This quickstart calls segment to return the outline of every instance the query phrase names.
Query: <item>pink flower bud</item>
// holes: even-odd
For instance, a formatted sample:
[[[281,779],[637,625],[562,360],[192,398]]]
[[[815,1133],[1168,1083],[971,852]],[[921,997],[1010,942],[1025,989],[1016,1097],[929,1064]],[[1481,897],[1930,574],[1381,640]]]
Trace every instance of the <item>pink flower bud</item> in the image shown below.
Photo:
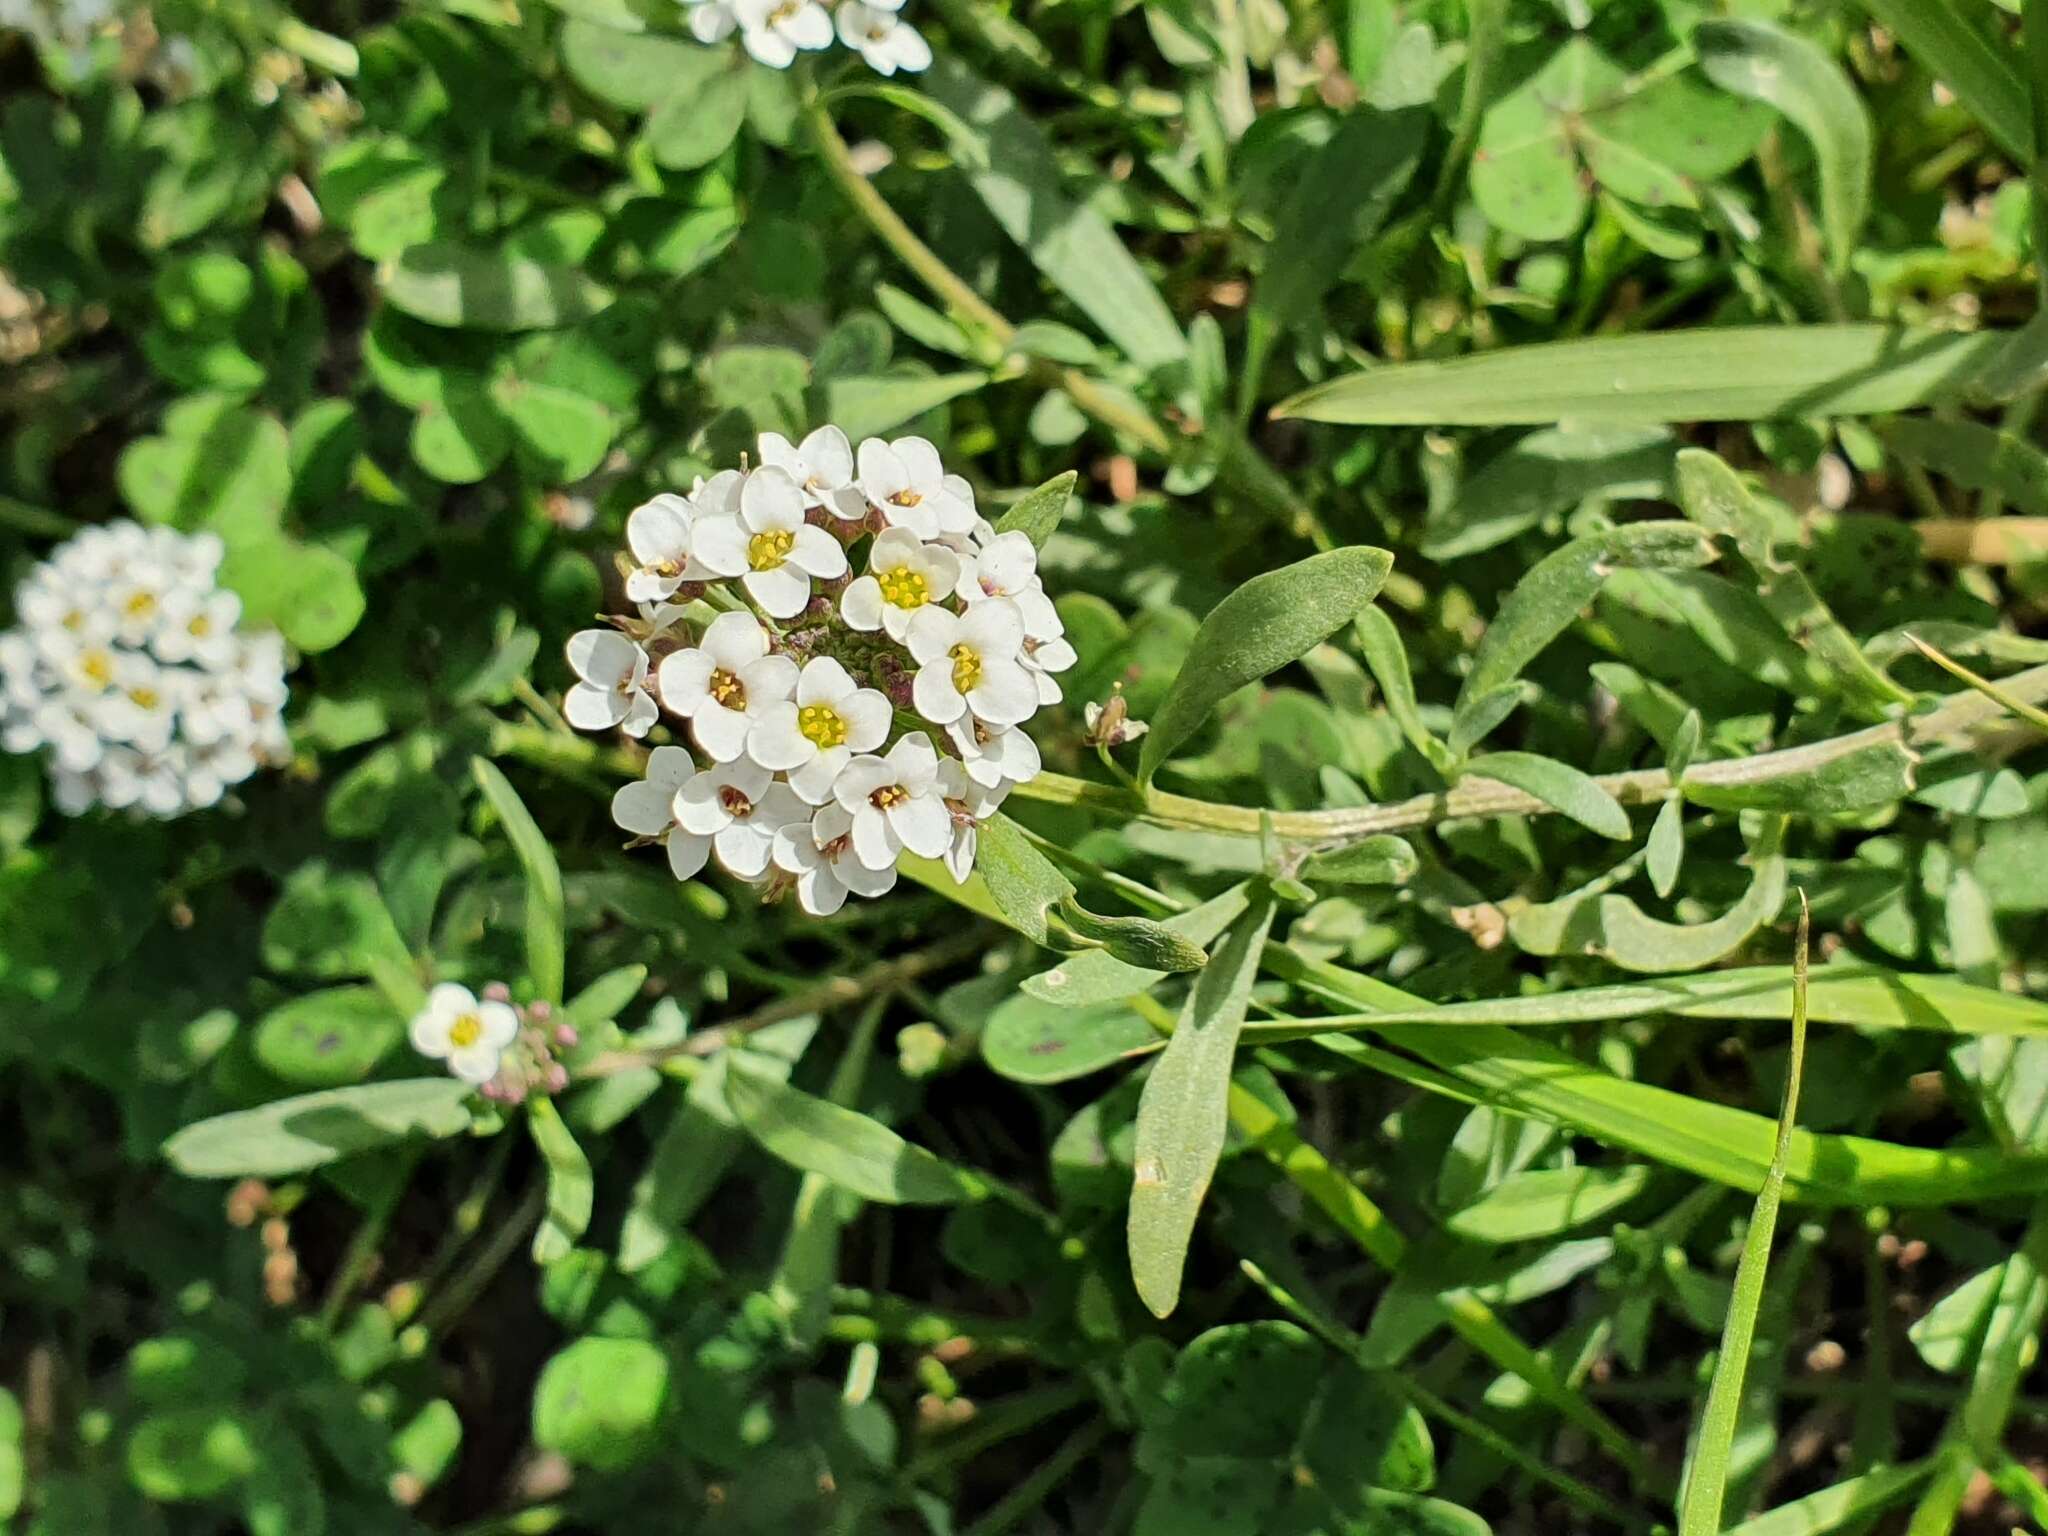
[[[483,1000],[500,1003],[508,1003],[511,999],[511,992],[508,986],[501,982],[492,982],[484,987],[482,994]]]
[[[565,1023],[557,1026],[554,1032],[554,1040],[557,1045],[564,1048],[572,1048],[580,1042],[580,1032],[570,1024]]]

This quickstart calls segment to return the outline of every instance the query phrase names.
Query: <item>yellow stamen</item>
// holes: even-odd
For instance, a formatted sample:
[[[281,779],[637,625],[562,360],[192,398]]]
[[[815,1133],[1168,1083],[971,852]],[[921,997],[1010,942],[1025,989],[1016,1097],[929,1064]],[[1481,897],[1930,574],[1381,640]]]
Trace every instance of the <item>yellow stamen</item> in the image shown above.
[[[154,595],[146,591],[137,591],[130,596],[123,605],[125,616],[136,619],[145,617],[154,612],[157,606],[157,600]]]
[[[708,685],[708,691],[713,701],[729,709],[740,711],[746,709],[746,694],[744,685],[736,674],[722,669],[715,669],[711,675]]]
[[[85,653],[79,660],[79,671],[89,681],[101,689],[110,686],[113,680],[113,667],[110,655],[101,649]]]
[[[885,811],[907,801],[910,797],[908,792],[899,785],[889,784],[877,789],[870,795],[870,802],[876,808]]]
[[[978,654],[963,642],[952,647],[948,653],[953,658],[952,679],[954,687],[963,695],[969,692],[978,685],[982,674],[982,661]]]
[[[754,535],[748,545],[748,559],[751,569],[757,572],[779,568],[787,560],[795,541],[794,533],[787,530],[772,530]]]
[[[128,698],[142,710],[153,711],[161,704],[161,696],[157,690],[147,687],[141,687],[129,691]]]
[[[919,505],[923,499],[921,493],[911,488],[906,488],[890,495],[886,498],[891,505],[907,508]]]
[[[823,705],[811,705],[800,708],[798,719],[800,734],[822,749],[832,749],[845,743],[848,732],[845,722],[835,710]]]
[[[883,600],[892,606],[907,610],[924,606],[931,600],[928,582],[923,574],[906,566],[898,566],[882,573],[877,580]]]
[[[464,1013],[456,1018],[449,1028],[449,1042],[456,1048],[465,1049],[477,1043],[482,1037],[482,1022],[476,1013]]]

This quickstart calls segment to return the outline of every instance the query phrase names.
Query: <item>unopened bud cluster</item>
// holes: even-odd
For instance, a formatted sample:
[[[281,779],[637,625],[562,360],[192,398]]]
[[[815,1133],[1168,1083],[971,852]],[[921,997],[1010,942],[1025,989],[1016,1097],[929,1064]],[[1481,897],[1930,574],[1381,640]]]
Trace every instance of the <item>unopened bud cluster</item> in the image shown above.
[[[86,528],[31,570],[14,591],[15,627],[0,634],[0,750],[44,755],[58,809],[73,815],[101,806],[169,818],[218,803],[228,788],[288,756],[284,641],[272,630],[242,628],[240,599],[215,583],[224,548],[219,538],[122,521]]]
[[[580,680],[563,702],[571,724],[644,736],[665,711],[688,724],[697,755],[677,745],[655,748],[642,781],[620,789],[613,819],[642,842],[663,844],[677,879],[693,877],[713,855],[734,876],[793,889],[807,913],[831,914],[850,893],[874,897],[892,888],[901,851],[941,860],[963,882],[973,864],[977,830],[1014,785],[1038,774],[1040,755],[1024,728],[1035,711],[1062,698],[1056,676],[1076,660],[1036,570],[1036,550],[1024,532],[999,532],[977,512],[972,490],[923,438],[867,439],[856,450],[838,428],[821,428],[798,444],[764,433],[758,467],[720,472],[685,494],[662,494],[629,515],[624,590],[638,612],[571,637],[567,657]]]

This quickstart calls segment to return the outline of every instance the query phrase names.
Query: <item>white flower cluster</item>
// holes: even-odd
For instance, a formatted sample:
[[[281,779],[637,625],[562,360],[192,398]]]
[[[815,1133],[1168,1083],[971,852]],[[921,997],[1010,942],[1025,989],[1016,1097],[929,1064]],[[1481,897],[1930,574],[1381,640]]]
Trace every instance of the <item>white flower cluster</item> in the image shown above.
[[[884,76],[926,70],[934,58],[928,43],[900,14],[904,0],[841,0],[834,14],[817,0],[685,0],[691,32],[703,44],[719,42],[738,30],[744,48],[758,62],[777,69],[788,68],[799,52],[828,49],[835,35],[845,46],[858,52],[869,66]]]
[[[664,708],[685,721],[706,768],[681,746],[656,747],[643,780],[618,791],[613,819],[644,842],[664,844],[677,879],[694,876],[714,853],[725,869],[743,879],[793,885],[805,911],[829,915],[852,893],[878,896],[893,886],[901,850],[940,860],[963,882],[974,860],[977,827],[1041,762],[1024,722],[1062,696],[1056,677],[1077,659],[1036,571],[1036,550],[1023,532],[1000,533],[976,512],[972,490],[923,438],[867,439],[855,450],[839,429],[826,426],[794,445],[773,432],[760,437],[758,468],[718,473],[686,495],[662,494],[629,515],[625,589],[639,614],[571,637],[567,656],[579,679],[563,703],[572,725],[646,735]]]
[[[45,753],[57,806],[69,815],[102,806],[169,818],[218,803],[227,788],[289,755],[282,714],[287,697],[284,641],[272,630],[239,630],[240,601],[214,583],[224,549],[218,537],[118,522],[86,528],[32,570],[15,590],[16,628],[0,634],[0,750]]]

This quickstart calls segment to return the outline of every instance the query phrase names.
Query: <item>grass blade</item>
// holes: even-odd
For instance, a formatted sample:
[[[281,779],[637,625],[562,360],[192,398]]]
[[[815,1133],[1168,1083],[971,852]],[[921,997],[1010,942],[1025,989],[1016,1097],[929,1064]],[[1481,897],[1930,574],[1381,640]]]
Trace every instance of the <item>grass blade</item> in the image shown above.
[[[565,901],[559,866],[552,849],[512,785],[492,763],[480,757],[472,760],[472,773],[497,816],[526,874],[525,923],[529,976],[537,996],[558,1005],[562,1000],[565,981]]]
[[[1909,633],[1904,637],[1927,659],[1958,678],[1974,690],[2040,729],[2048,732],[2048,712],[2027,703],[1953,660],[1931,645]]]
[[[1809,918],[1803,890],[1800,921],[1795,946],[1790,1055],[1776,1143],[1765,1184],[1759,1193],[1739,1263],[1717,1363],[1679,1507],[1679,1536],[1720,1536],[1732,1445],[1743,1403],[1743,1388],[1780,1206],[1785,1187],[1802,1076],[1806,1035],[1806,994]]]
[[[1910,54],[1941,80],[2005,151],[2024,163],[2030,160],[2034,140],[2027,86],[1996,49],[1966,18],[1957,0],[1861,0],[1866,11],[1898,39]]]

